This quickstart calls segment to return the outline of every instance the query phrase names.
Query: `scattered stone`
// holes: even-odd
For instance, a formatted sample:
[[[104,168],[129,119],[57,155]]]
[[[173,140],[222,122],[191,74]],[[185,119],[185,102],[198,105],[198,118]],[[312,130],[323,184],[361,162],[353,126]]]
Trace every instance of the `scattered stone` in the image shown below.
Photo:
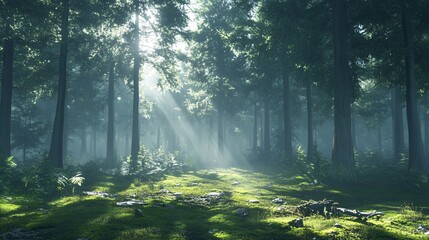
[[[217,172],[215,171],[212,171],[208,172],[208,175],[217,175]]]
[[[83,191],[82,193],[85,195],[92,196],[96,196],[104,198],[115,198],[118,196],[115,194],[110,194],[105,192],[91,191]]]
[[[165,194],[169,193],[169,190],[165,189],[161,189],[160,192],[160,193]]]
[[[135,208],[134,211],[134,215],[137,217],[143,217],[143,211],[141,209],[137,208]]]
[[[174,185],[176,186],[182,186],[182,184],[181,183],[177,183],[177,184]]]
[[[334,227],[339,228],[343,228],[343,226],[341,224],[337,223],[336,224],[335,222]]]
[[[198,186],[200,184],[198,183],[195,182],[191,183],[191,186]]]
[[[127,196],[127,197],[131,199],[135,199],[137,196],[135,193]]]
[[[206,194],[202,197],[212,197],[217,198],[222,196],[222,193],[216,192],[211,192]]]
[[[231,184],[233,185],[240,185],[242,183],[238,181],[236,181]]]
[[[247,201],[250,203],[259,203],[260,201],[256,199],[251,199]]]
[[[298,228],[304,227],[303,220],[302,218],[298,218],[296,219],[295,219],[289,222],[289,226],[295,227]]]
[[[213,234],[219,231],[218,229],[212,229],[208,231],[209,234]]]
[[[429,228],[428,230],[427,227],[421,224],[419,224],[418,229],[417,227],[416,232],[424,233],[429,232]]]
[[[423,234],[425,235],[429,235],[429,231],[428,231]]]
[[[235,212],[238,216],[243,217],[249,216],[248,215],[248,211],[244,208],[240,208],[235,211]]]
[[[172,194],[177,197],[182,195],[184,193],[180,192],[176,192]]]
[[[117,207],[118,206],[122,206],[126,207],[127,206],[142,205],[144,205],[148,204],[143,201],[139,200],[132,199],[134,200],[132,200],[121,202],[116,202]]]
[[[276,198],[272,200],[272,203],[281,204],[285,203],[283,199],[279,198]]]
[[[12,201],[12,197],[6,197],[6,200],[11,201]]]

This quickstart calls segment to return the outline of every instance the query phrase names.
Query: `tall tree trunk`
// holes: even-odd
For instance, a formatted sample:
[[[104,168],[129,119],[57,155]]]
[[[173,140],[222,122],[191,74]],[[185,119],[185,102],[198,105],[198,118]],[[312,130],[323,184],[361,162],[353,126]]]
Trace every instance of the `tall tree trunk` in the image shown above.
[[[308,148],[307,149],[307,161],[309,162],[313,162],[314,138],[313,140],[313,108],[312,89],[311,87],[312,81],[308,79],[306,81],[306,88],[307,108],[307,143]]]
[[[139,36],[140,38],[139,29],[139,15],[140,11],[139,4],[139,0],[135,0],[136,16],[135,27],[135,35],[134,58],[133,81],[133,112],[132,131],[131,154],[131,161],[130,170],[132,171],[136,170],[137,164],[137,159],[140,147],[139,130],[139,77],[140,65],[139,42]]]
[[[380,159],[382,159],[383,146],[382,139],[381,123],[377,123],[377,133],[378,149],[378,154]]]
[[[114,78],[114,65],[115,65],[112,59],[110,61],[109,72],[108,95],[107,103],[108,105],[107,133],[106,150],[106,167],[109,168],[113,168],[115,165],[115,161],[116,157],[115,155],[114,132],[114,104],[115,92],[114,87],[115,83]]]
[[[270,117],[269,110],[270,112],[269,102],[269,98],[270,97],[266,96],[264,98],[264,150],[266,153],[270,153],[271,149],[270,136]]]
[[[292,146],[292,131],[291,126],[290,105],[290,91],[289,76],[287,71],[286,60],[284,60],[282,72],[283,82],[283,108],[284,140],[284,149],[286,157],[289,161],[293,159],[294,157]]]
[[[3,72],[1,88],[0,113],[0,162],[5,159],[11,155],[11,142],[10,144],[11,136],[11,110],[12,98],[13,76],[13,63],[14,47],[14,43],[12,39],[8,38],[4,40],[3,53]]]
[[[429,94],[428,91],[425,95],[425,111],[424,124],[425,130],[424,128],[425,142],[425,147],[426,153],[425,151],[426,156],[429,156]]]
[[[394,161],[399,162],[404,149],[404,140],[403,117],[402,107],[401,94],[401,90],[400,86],[395,86],[395,87],[391,89],[392,116],[393,140],[393,145]]]
[[[161,127],[162,126],[158,125],[157,130],[157,141],[156,145],[158,149],[161,147],[161,139],[160,141],[161,135]]]
[[[94,160],[96,157],[97,159],[97,136],[96,127],[94,126],[93,125],[92,141],[92,152]]]
[[[333,0],[334,26],[334,100],[334,143],[332,157],[335,170],[339,179],[349,180],[354,181],[356,176],[353,143],[351,133],[351,90],[352,86],[348,68],[347,45],[347,10],[346,1],[342,0]]]
[[[62,168],[63,166],[63,146],[64,120],[65,106],[66,86],[67,64],[68,43],[69,25],[68,21],[69,15],[69,0],[62,0],[62,7],[61,30],[61,43],[59,65],[59,80],[57,102],[56,111],[53,130],[51,141],[50,151],[49,155],[52,162],[55,167]]]
[[[257,105],[255,102],[254,109],[254,118],[253,135],[253,151],[256,152],[257,148],[257,140],[258,124],[258,110]]]
[[[86,126],[82,128],[81,135],[81,147],[80,154],[81,156],[85,156],[87,154],[87,150],[86,145],[87,147],[87,143],[86,138],[87,140]]]
[[[219,103],[218,112],[218,150],[221,155],[222,156],[223,156],[224,150],[224,137],[223,114],[223,109]]]
[[[406,57],[405,61],[406,67],[406,102],[408,126],[409,138],[409,169],[428,171],[425,159],[421,135],[420,120],[417,105],[417,91],[414,68],[414,38],[412,30],[411,19],[407,3],[403,0],[402,3],[402,22],[405,41]]]

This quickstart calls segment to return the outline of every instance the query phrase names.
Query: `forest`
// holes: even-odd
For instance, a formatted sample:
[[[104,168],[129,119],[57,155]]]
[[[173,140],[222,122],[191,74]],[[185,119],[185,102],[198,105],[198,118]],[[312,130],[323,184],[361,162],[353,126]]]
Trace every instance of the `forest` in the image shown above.
[[[429,232],[429,0],[393,0],[387,1],[349,0],[0,0],[0,238],[8,240],[53,239],[87,240],[110,239],[428,239]]]

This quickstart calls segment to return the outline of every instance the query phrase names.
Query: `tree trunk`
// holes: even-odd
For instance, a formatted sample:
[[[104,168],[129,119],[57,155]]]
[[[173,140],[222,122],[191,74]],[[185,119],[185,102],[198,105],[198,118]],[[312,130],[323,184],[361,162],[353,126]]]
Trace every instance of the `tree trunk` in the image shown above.
[[[97,127],[93,126],[92,142],[92,152],[94,160],[96,157],[97,159],[97,151],[96,153],[97,147],[97,143],[96,138],[97,138],[96,134],[97,136],[96,128]]]
[[[81,143],[80,156],[85,156],[87,154],[87,150],[86,145],[87,147],[87,140],[86,142],[87,137],[86,130],[86,126],[82,128],[81,135]]]
[[[218,112],[218,150],[220,155],[223,156],[224,150],[224,134],[223,117],[223,110],[219,103]]]
[[[313,162],[314,139],[313,138],[313,106],[312,91],[311,87],[312,81],[308,79],[306,81],[306,88],[307,108],[307,157],[307,161],[309,162]]]
[[[62,8],[61,31],[61,43],[59,65],[59,80],[57,102],[56,111],[53,130],[51,141],[50,151],[49,155],[52,162],[55,167],[62,168],[63,166],[63,144],[64,122],[65,104],[66,86],[67,64],[68,42],[69,26],[68,22],[69,14],[69,0],[62,0]]]
[[[356,175],[353,144],[351,133],[351,90],[352,86],[348,68],[347,45],[347,12],[346,1],[340,0],[333,0],[334,26],[334,89],[334,143],[332,157],[334,168],[338,178],[351,181],[355,180]]]
[[[377,123],[377,132],[378,148],[378,155],[380,159],[382,159],[383,145],[382,140],[381,123]]]
[[[290,105],[290,91],[289,76],[287,70],[286,61],[284,60],[282,72],[283,78],[283,110],[284,138],[284,147],[285,155],[286,157],[289,161],[293,159],[293,155],[294,155],[292,147],[292,133],[291,126]]]
[[[411,23],[411,19],[407,3],[403,0],[402,3],[402,22],[405,41],[406,57],[405,61],[406,67],[406,102],[408,126],[409,138],[409,169],[424,171],[428,171],[425,159],[421,135],[420,120],[417,105],[417,91],[414,68],[414,42]]]
[[[271,151],[270,134],[270,119],[269,110],[270,112],[269,103],[269,98],[270,97],[266,96],[264,98],[264,150],[267,154],[268,153]]]
[[[258,110],[257,105],[255,102],[254,109],[254,118],[253,135],[253,151],[256,152],[257,148],[257,140],[258,124]]]
[[[161,135],[161,127],[162,126],[158,125],[157,130],[157,141],[156,145],[158,149],[161,147],[161,141],[160,143],[161,139],[160,141]]]
[[[114,132],[114,104],[115,92],[114,87],[115,83],[114,78],[114,65],[115,65],[112,59],[111,60],[109,70],[108,96],[107,102],[108,106],[107,132],[106,151],[106,167],[109,168],[114,168],[116,156],[115,155]]]
[[[424,123],[425,127],[424,131],[425,139],[425,147],[426,153],[425,151],[426,156],[429,156],[429,93],[426,93],[425,96],[425,112]]]
[[[14,47],[14,43],[12,39],[5,39],[3,49],[3,72],[1,88],[0,114],[0,161],[7,158],[11,155],[11,113],[12,96],[13,80],[13,63]]]
[[[395,87],[391,89],[392,112],[392,116],[393,140],[393,145],[394,161],[399,162],[404,149],[404,138],[403,119],[402,106],[401,95],[401,91],[400,86],[395,86]]]
[[[139,29],[139,1],[135,0],[136,15],[135,28],[134,65],[133,74],[133,107],[132,133],[131,152],[131,161],[130,170],[132,171],[136,170],[139,150],[140,149],[139,128],[139,77],[140,65],[139,42],[139,36],[140,38]]]

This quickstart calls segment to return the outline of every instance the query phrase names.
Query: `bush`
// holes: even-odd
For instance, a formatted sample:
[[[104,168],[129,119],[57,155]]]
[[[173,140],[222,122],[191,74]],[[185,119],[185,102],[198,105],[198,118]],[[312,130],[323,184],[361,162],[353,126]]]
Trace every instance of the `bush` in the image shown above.
[[[142,146],[139,153],[136,165],[133,170],[130,166],[132,166],[131,161],[131,157],[127,157],[126,161],[123,162],[122,173],[127,173],[131,175],[136,175],[145,178],[158,177],[164,174],[172,174],[181,173],[186,168],[186,164],[184,163],[183,159],[178,152],[170,153],[166,153],[162,147],[153,150]]]

